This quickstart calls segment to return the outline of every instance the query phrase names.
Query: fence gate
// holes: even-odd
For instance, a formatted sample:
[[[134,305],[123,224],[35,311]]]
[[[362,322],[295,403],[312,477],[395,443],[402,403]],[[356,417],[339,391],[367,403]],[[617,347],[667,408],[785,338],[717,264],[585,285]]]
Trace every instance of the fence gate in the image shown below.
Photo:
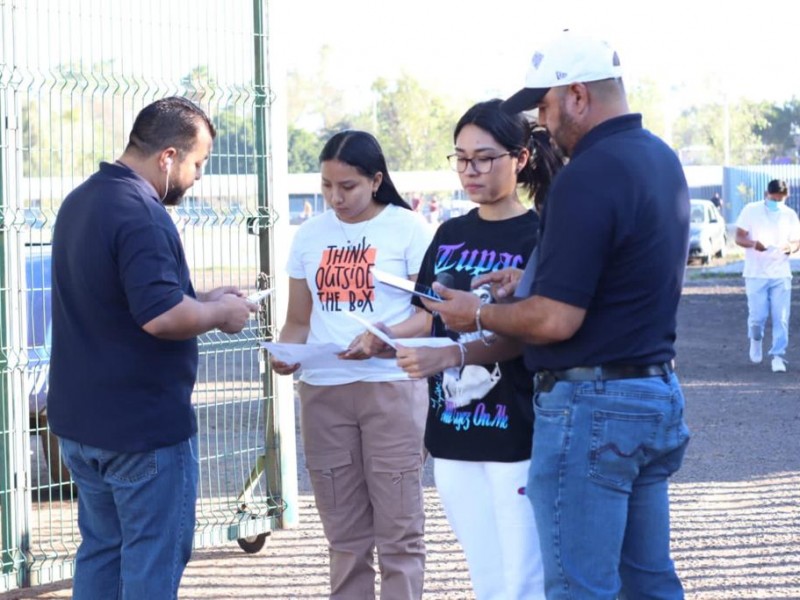
[[[50,239],[62,197],[96,170],[100,160],[114,160],[122,151],[135,116],[142,107],[156,98],[172,95],[187,96],[207,109],[219,132],[205,175],[171,214],[181,232],[196,289],[203,290],[230,283],[249,290],[271,286],[272,206],[270,196],[270,103],[267,0],[141,0],[134,2],[99,0],[0,0],[0,565],[0,591],[70,578],[79,537],[76,526],[77,493],[60,461],[57,444],[47,427],[46,405],[50,339]],[[195,545],[200,547],[237,539],[245,551],[258,551],[283,510],[276,404],[258,343],[274,330],[270,302],[239,336],[211,333],[201,336],[199,377],[194,395],[200,429],[201,469]]]

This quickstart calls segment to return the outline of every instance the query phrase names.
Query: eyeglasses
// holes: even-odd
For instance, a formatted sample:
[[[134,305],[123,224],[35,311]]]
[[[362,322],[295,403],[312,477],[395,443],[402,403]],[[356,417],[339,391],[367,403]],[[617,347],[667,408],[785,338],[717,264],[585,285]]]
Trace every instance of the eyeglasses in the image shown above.
[[[483,157],[468,158],[456,154],[452,154],[447,156],[450,166],[453,170],[459,173],[465,173],[470,163],[475,172],[479,174],[487,174],[491,172],[495,160],[512,154],[510,151],[491,157]]]

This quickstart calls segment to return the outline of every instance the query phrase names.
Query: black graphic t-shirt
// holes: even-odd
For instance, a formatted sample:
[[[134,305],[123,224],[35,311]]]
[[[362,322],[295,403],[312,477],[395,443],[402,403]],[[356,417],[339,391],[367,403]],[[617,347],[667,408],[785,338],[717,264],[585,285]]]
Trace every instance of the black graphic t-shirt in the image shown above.
[[[521,357],[500,363],[501,378],[485,397],[458,409],[446,400],[442,388],[443,374],[429,378],[429,406],[425,436],[426,447],[434,457],[470,461],[514,462],[530,458],[533,421],[532,403],[532,377],[526,370]],[[535,212],[529,211],[523,215],[502,221],[487,221],[479,218],[477,208],[463,216],[446,221],[440,225],[422,263],[418,279],[421,283],[429,285],[443,273],[450,273],[455,289],[469,290],[472,277],[508,267],[523,268],[536,244],[539,219]],[[458,339],[458,333],[446,330],[440,319],[435,318],[433,335]],[[491,372],[494,364],[483,366]],[[414,304],[422,304],[415,297]]]

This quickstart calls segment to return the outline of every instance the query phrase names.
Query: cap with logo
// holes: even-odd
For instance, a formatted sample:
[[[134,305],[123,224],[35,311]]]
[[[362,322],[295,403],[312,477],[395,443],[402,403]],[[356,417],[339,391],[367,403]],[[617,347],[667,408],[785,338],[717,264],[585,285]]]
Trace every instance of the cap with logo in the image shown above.
[[[551,88],[576,83],[582,83],[622,77],[622,71],[618,54],[606,41],[565,30],[535,51],[532,57],[526,74],[525,87],[502,103],[501,107],[503,111],[513,114],[534,108]]]

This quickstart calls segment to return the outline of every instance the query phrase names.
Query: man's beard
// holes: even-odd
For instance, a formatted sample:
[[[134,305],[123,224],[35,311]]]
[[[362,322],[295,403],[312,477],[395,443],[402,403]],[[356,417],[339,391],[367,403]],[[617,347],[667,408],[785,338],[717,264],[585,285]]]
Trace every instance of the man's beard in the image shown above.
[[[580,129],[577,123],[573,117],[566,112],[566,104],[562,98],[560,101],[560,109],[557,130],[551,134],[552,138],[556,145],[566,157],[570,156],[580,136]]]
[[[180,204],[188,188],[184,189],[177,185],[169,181],[168,189],[162,201],[163,206],[176,206]]]

